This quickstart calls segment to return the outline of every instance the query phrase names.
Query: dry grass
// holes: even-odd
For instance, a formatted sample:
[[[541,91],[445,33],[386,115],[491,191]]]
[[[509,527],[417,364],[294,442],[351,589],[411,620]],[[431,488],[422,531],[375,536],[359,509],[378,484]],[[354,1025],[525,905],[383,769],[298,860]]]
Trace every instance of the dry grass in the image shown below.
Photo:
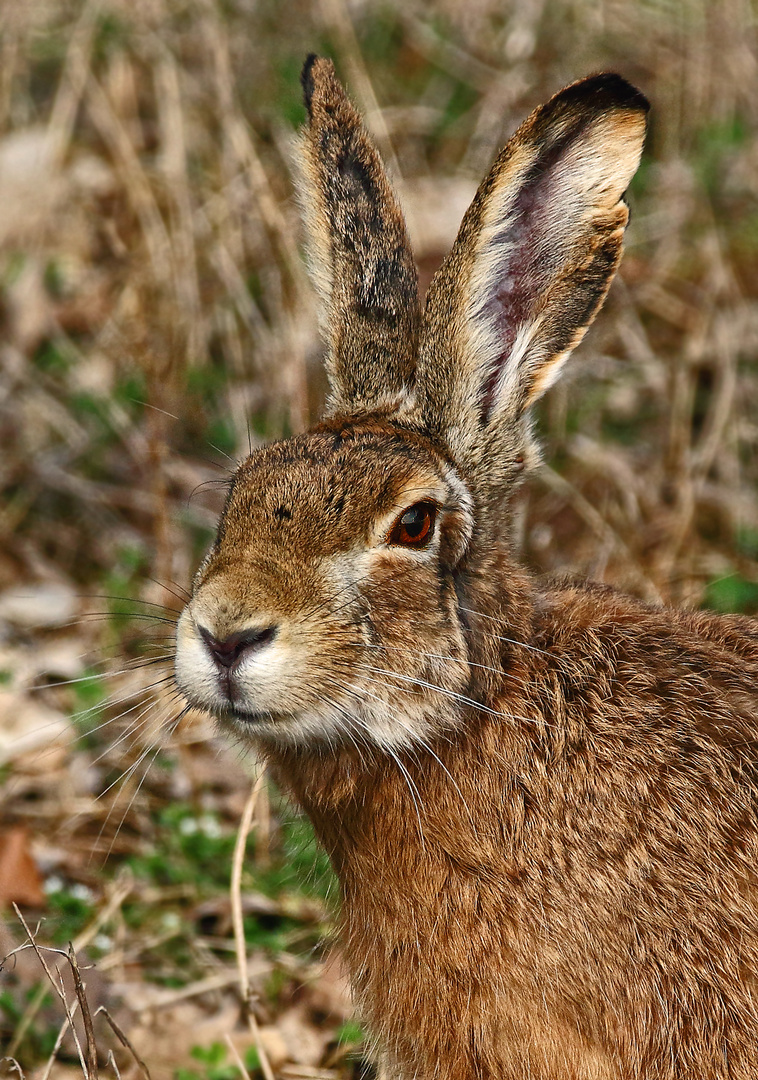
[[[446,251],[469,196],[497,149],[527,111],[569,80],[594,70],[616,68],[643,88],[654,105],[647,157],[630,193],[633,215],[623,269],[599,322],[540,412],[547,463],[518,508],[523,557],[540,572],[579,571],[654,600],[758,611],[758,59],[756,6],[746,0],[520,0],[387,0],[383,4],[260,0],[37,0],[0,9],[0,533],[0,723],[19,730],[0,747],[2,820],[21,828],[42,875],[63,872],[94,895],[90,923],[112,941],[98,961],[106,998],[118,982],[132,1029],[144,1034],[160,1010],[185,1032],[159,1076],[183,1062],[203,1016],[234,1027],[232,920],[216,914],[213,934],[196,912],[184,995],[158,1005],[144,986],[158,937],[171,938],[171,925],[129,926],[129,913],[151,907],[184,914],[198,897],[113,876],[126,859],[162,844],[157,815],[177,801],[215,812],[228,833],[242,812],[250,781],[236,762],[217,764],[212,733],[189,724],[162,753],[172,769],[153,769],[138,787],[162,723],[178,713],[168,683],[145,690],[167,656],[170,619],[212,529],[230,467],[257,442],[306,425],[317,414],[323,391],[312,295],[303,271],[291,165],[294,130],[302,118],[297,72],[307,51],[332,54],[392,167],[408,213],[424,281]],[[338,1015],[319,1021],[308,981],[313,967],[287,949],[251,955],[254,1023],[270,1032],[299,1009],[304,1031],[336,1030]],[[256,851],[239,891],[248,897],[277,850],[282,810],[260,807]],[[92,665],[111,654],[127,657],[111,688],[113,708],[101,703]],[[75,744],[69,715],[78,707],[113,723],[106,733]],[[45,586],[34,619],[9,605],[7,589]],[[344,1076],[326,1041],[300,1067]],[[306,938],[324,913],[297,909]],[[138,614],[157,640],[146,653]],[[27,1045],[29,1076],[38,1060]],[[21,940],[10,917],[9,943]]]

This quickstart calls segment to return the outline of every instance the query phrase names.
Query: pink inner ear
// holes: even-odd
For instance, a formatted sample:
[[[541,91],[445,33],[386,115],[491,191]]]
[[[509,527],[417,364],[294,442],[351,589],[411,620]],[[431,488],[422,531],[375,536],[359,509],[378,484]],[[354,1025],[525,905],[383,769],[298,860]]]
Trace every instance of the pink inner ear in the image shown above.
[[[488,265],[488,278],[480,284],[481,295],[475,319],[487,323],[501,347],[491,362],[481,393],[482,420],[487,421],[496,403],[496,392],[503,371],[509,362],[518,333],[542,312],[550,289],[562,272],[570,272],[577,243],[582,241],[581,207],[566,204],[571,189],[562,173],[562,160],[583,136],[587,125],[583,121],[546,150],[528,172],[501,228],[488,239],[487,248],[481,252]],[[577,281],[576,308],[554,311],[540,334],[540,356],[548,363],[553,356],[569,347],[578,325],[577,316],[589,318],[595,304],[582,303],[583,286]],[[531,384],[539,375],[539,369],[529,373],[529,361],[525,359],[523,393],[528,399]],[[573,233],[567,226],[567,217],[573,222]]]

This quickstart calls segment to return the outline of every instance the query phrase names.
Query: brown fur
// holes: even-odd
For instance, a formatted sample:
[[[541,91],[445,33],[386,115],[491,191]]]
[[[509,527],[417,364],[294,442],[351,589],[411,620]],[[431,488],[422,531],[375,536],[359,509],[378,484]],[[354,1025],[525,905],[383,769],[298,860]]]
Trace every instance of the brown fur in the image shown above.
[[[587,582],[535,582],[509,555],[506,506],[531,451],[527,407],[552,379],[600,305],[618,260],[627,211],[620,198],[638,159],[647,104],[617,76],[601,76],[569,87],[527,120],[498,158],[465,219],[454,249],[430,291],[419,339],[411,259],[399,214],[380,162],[327,61],[310,60],[304,78],[309,111],[310,212],[328,317],[333,410],[314,431],[254,453],[236,473],[216,541],[198,576],[177,635],[177,680],[187,696],[264,750],[275,777],[308,813],[341,881],[344,950],[360,1006],[381,1045],[392,1076],[407,1080],[753,1080],[758,1074],[758,700],[758,625],[748,620],[653,608]],[[394,521],[417,504],[438,508],[432,540],[418,549],[393,542]],[[358,194],[339,169],[346,148],[361,164]],[[391,280],[375,276],[390,250],[395,251]],[[365,280],[377,281],[376,304],[363,302]]]

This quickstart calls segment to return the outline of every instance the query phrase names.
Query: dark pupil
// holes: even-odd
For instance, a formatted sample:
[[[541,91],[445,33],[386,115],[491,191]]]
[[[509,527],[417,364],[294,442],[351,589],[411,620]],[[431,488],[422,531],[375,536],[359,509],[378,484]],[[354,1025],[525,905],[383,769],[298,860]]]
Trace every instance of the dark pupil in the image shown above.
[[[428,513],[426,510],[419,508],[411,508],[402,516],[401,523],[408,535],[412,538],[418,537],[425,529]]]

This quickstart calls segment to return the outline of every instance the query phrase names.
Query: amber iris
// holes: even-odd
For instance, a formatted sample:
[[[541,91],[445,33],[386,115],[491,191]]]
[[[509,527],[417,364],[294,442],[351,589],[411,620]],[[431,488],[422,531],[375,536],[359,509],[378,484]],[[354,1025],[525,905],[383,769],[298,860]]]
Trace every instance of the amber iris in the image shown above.
[[[423,547],[430,541],[433,534],[435,520],[437,512],[437,506],[433,503],[424,501],[415,504],[403,512],[395,522],[388,536],[388,543],[407,546]]]

